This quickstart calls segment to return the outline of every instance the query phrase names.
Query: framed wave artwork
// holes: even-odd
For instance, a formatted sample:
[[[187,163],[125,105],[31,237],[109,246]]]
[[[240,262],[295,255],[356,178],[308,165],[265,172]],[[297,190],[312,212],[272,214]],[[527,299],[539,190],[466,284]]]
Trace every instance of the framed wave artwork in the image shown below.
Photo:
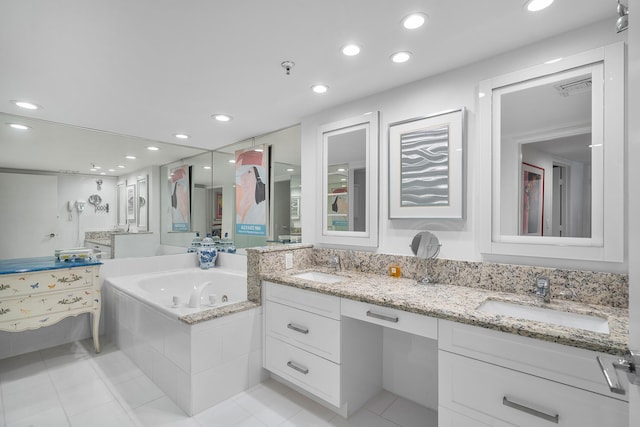
[[[389,124],[389,219],[416,218],[463,218],[463,155],[465,108],[460,108],[422,117],[397,122]]]

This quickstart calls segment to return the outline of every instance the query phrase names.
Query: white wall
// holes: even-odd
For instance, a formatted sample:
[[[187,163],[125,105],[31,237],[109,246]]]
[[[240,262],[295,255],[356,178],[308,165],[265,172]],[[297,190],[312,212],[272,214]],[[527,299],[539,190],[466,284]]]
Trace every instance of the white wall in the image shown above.
[[[380,220],[380,238],[377,252],[390,254],[411,255],[409,243],[417,231],[426,230],[433,231],[442,242],[441,258],[474,261],[481,261],[481,256],[478,247],[478,223],[479,200],[486,193],[475,185],[480,169],[486,166],[477,163],[481,148],[477,137],[476,122],[478,106],[477,97],[478,83],[486,79],[541,63],[553,58],[566,56],[620,41],[625,40],[626,34],[616,34],[608,20],[585,28],[436,76],[427,78],[392,90],[373,95],[303,119],[302,124],[302,184],[304,189],[316,193],[320,191],[318,181],[320,162],[316,159],[317,131],[319,125],[377,110],[381,112],[380,129],[380,191],[379,198]],[[388,220],[388,123],[462,107],[467,108],[465,199],[465,220]],[[316,224],[322,224],[317,197],[306,197],[302,206],[303,242],[314,243]],[[604,270],[620,269],[620,266],[598,265],[577,262],[574,267],[597,268]],[[549,266],[553,261],[541,260]],[[533,262],[522,259],[522,263]]]

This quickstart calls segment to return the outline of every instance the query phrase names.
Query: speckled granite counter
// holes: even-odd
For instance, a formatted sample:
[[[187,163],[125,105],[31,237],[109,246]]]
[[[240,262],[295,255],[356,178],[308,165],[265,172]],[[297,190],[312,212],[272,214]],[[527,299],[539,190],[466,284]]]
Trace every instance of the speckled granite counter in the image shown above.
[[[418,284],[414,279],[396,278],[376,274],[348,271],[335,273],[331,270],[317,266],[312,268],[272,272],[261,272],[261,278],[272,282],[291,286],[424,315],[483,327],[610,354],[624,354],[628,348],[628,309],[581,303],[565,300],[556,300],[543,306],[558,310],[598,316],[608,319],[610,334],[604,334],[578,329],[496,315],[478,310],[479,306],[487,299],[507,301],[525,305],[542,306],[534,295],[495,291],[464,286],[433,284],[426,285]],[[310,281],[291,276],[307,270],[321,271],[344,276],[347,280],[332,284]]]
[[[180,317],[179,320],[190,325],[217,318],[227,315],[259,307],[260,304],[250,301],[243,301],[238,303],[217,308],[213,308]]]

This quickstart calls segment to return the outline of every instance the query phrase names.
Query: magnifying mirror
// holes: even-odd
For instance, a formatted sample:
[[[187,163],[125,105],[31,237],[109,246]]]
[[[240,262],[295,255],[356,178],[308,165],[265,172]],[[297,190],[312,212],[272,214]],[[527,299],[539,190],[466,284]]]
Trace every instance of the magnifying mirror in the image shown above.
[[[412,251],[415,256],[424,259],[429,259],[436,258],[439,253],[441,245],[437,237],[429,231],[422,231],[415,235],[410,246]]]

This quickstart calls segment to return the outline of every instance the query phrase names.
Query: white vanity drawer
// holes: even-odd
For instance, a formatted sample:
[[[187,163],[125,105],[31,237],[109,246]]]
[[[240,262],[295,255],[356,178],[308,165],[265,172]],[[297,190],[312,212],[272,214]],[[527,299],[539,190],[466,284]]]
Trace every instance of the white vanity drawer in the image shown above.
[[[541,378],[444,351],[439,351],[439,401],[441,405],[474,418],[473,413],[489,415],[497,421],[488,425],[505,425],[498,420],[522,427],[548,425],[579,427],[628,426],[628,406],[625,402]]]
[[[289,286],[276,284],[269,282],[264,282],[266,289],[266,299],[295,307],[300,309],[318,314],[338,320],[340,319],[340,298],[330,295],[308,291]]]
[[[609,389],[596,359],[599,353],[587,350],[479,327],[440,320],[438,345],[441,350],[445,350],[545,378],[605,395],[617,399],[628,401],[628,395],[614,394]],[[622,375],[623,387],[629,387],[626,378]]]
[[[266,301],[266,316],[265,333],[289,343],[340,364],[340,321],[270,301]]]
[[[334,363],[325,359],[271,337],[267,336],[265,341],[266,361],[266,368],[272,372],[311,393],[336,406],[340,407],[340,365]]]
[[[438,319],[426,316],[407,312],[390,308],[348,299],[342,297],[341,306],[341,313],[344,316],[377,324],[390,328],[399,330],[424,337],[434,339],[438,339]]]

